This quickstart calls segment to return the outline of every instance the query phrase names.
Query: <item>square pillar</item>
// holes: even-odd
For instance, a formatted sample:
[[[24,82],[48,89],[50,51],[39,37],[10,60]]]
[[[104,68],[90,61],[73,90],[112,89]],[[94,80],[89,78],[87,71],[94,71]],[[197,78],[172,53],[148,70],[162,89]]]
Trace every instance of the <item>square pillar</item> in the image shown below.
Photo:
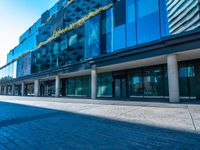
[[[59,97],[60,95],[60,77],[58,76],[56,76],[55,83],[55,97]]]
[[[179,80],[178,67],[177,58],[176,54],[170,54],[169,56],[168,54],[167,60],[168,76],[169,92],[169,101],[172,102],[180,102],[179,87]]]
[[[25,96],[24,95],[25,83],[23,81],[21,84],[21,96]]]
[[[92,69],[91,72],[91,97],[92,99],[96,99],[97,93],[97,73],[96,69]]]
[[[37,78],[34,82],[34,96],[37,97],[39,96],[39,80]]]
[[[2,95],[1,91],[2,87],[0,84],[0,95]]]

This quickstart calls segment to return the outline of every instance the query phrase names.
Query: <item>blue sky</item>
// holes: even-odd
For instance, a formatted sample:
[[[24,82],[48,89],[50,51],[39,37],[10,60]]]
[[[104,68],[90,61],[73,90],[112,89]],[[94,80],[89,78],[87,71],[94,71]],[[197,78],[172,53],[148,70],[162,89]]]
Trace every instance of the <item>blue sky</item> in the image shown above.
[[[31,25],[39,19],[42,13],[53,6],[58,0],[0,0],[0,66],[2,66],[6,64],[7,54],[13,48],[18,45],[19,40],[19,36],[25,32]]]

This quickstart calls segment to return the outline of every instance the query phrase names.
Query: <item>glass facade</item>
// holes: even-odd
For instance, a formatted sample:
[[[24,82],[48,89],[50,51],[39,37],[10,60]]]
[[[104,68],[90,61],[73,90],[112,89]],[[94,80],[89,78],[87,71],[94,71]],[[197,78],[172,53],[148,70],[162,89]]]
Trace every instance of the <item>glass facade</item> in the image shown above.
[[[138,43],[142,43],[151,41],[156,40],[160,38],[160,30],[159,13],[159,5],[158,0],[137,0],[136,2],[137,10],[136,15],[137,13],[137,39]]]
[[[20,37],[20,44],[7,55],[8,62],[10,62],[29,50],[35,49],[38,44],[47,39],[56,31],[77,21],[87,14],[92,14],[91,11],[95,11],[101,7],[107,6],[111,3],[114,3],[112,7],[86,20],[79,26],[68,32],[63,34],[57,38],[43,46],[32,52],[31,64],[31,73],[35,73],[55,68],[80,62],[89,59],[113,52],[117,50],[123,49],[140,44],[160,39],[171,34],[187,31],[198,28],[200,25],[200,14],[197,0],[193,0],[190,2],[183,0],[183,2],[175,2],[163,0],[123,0],[119,1],[107,0],[96,0],[92,1],[76,1],[67,7],[63,8],[61,4],[66,4],[66,1],[60,1],[48,11],[42,14],[41,18]],[[23,61],[19,60],[19,64],[17,69],[22,70],[21,63],[23,64]],[[19,76],[25,76],[29,74],[21,72]],[[189,25],[187,20],[192,20]],[[188,5],[188,10],[184,9]],[[189,10],[191,13],[186,15]],[[182,18],[182,20],[177,20],[178,18]],[[77,7],[79,6],[83,6],[83,8]]]
[[[86,36],[85,37],[85,59],[93,58],[94,57],[99,55],[100,53],[100,16],[98,16],[100,15],[96,16],[89,20],[85,23],[85,35],[88,35]]]
[[[44,81],[40,82],[40,96],[55,96],[55,80],[51,80],[47,81]]]
[[[34,84],[32,83],[28,83],[30,84],[25,84],[24,95],[29,96],[34,96]]]
[[[113,18],[113,10],[112,8],[102,13],[101,18],[102,22],[101,27],[101,48],[102,54],[104,54],[109,53],[113,51],[113,25],[114,27]]]
[[[97,90],[97,96],[100,97],[111,97],[113,96],[112,79],[112,73],[104,73],[102,74],[98,74],[97,85],[98,85]]]
[[[51,42],[44,46],[33,52],[32,53],[32,58],[31,73],[35,73],[55,68],[75,63],[82,62],[84,59],[84,35],[83,33],[84,29],[80,27],[80,28],[75,31],[69,32],[65,34],[60,38],[56,39],[56,41]]]
[[[2,80],[3,81],[15,79],[17,76],[17,61],[16,61],[12,63],[11,63],[0,69],[0,82]]]
[[[31,73],[31,53],[29,53],[29,54],[23,57],[22,57],[19,59],[18,59],[17,63],[18,61],[17,66],[17,78],[20,77],[27,76],[25,75],[30,75]]]
[[[189,1],[185,0],[181,1],[157,0],[89,0],[75,1],[68,6],[66,6],[67,0],[62,0],[49,10],[42,14],[41,18],[20,37],[20,44],[12,50],[10,52],[7,57],[9,63],[0,69],[0,81],[5,81],[55,69],[63,68],[68,66],[81,64],[102,55],[106,55],[114,53],[118,50],[125,50],[131,47],[157,40],[162,40],[162,38],[171,35],[196,29],[200,27],[200,20],[198,0],[193,0]],[[131,70],[127,70],[119,76],[116,72],[112,73],[98,74],[98,97],[132,97],[136,96],[143,97],[165,97],[169,95],[168,88],[167,68],[165,64],[160,66],[140,68]],[[180,91],[181,97],[199,97],[199,62],[183,62],[179,64],[179,73]],[[90,96],[90,77],[79,77],[68,79],[63,83],[64,90],[61,95],[74,96]],[[50,82],[41,82],[41,96],[50,96],[55,94],[54,87],[55,80]],[[27,85],[27,95],[31,95],[32,91],[32,85]],[[50,38],[54,39],[48,41],[45,45],[37,47],[40,43]],[[57,31],[65,28],[70,30],[66,32],[62,30],[57,38]],[[111,2],[113,5],[106,8]],[[28,50],[34,50],[28,54]],[[10,87],[6,90],[10,92]],[[95,14],[96,11],[100,13]],[[62,7],[64,4],[66,7]],[[90,66],[89,62],[87,65]]]
[[[200,61],[198,60],[194,61],[183,62],[179,63],[179,78],[180,92],[180,96],[184,98],[189,98],[187,97],[194,98],[200,98],[200,93],[199,95],[200,87]]]
[[[136,45],[137,42],[136,37],[136,33],[137,35],[136,30],[136,5],[135,0],[127,0],[126,3],[126,28],[127,32],[126,30],[127,34],[126,36],[127,40],[127,47]]]
[[[81,76],[83,77],[79,77],[71,78],[67,79],[66,83],[67,87],[66,85],[66,91],[65,91],[67,96],[77,96],[86,97],[90,97],[91,93],[91,80],[90,76]]]
[[[138,97],[136,96],[143,97],[163,97],[168,96],[168,82],[166,79],[166,66],[156,66],[154,67],[150,67],[138,69],[136,69],[130,72],[129,77],[129,96],[132,97]]]

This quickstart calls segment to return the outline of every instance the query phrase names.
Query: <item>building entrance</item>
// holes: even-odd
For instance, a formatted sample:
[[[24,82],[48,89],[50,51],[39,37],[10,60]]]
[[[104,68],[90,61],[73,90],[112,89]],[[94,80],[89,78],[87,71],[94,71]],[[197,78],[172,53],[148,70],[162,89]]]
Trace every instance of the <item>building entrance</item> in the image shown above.
[[[125,72],[114,72],[113,75],[113,80],[114,78],[113,85],[113,86],[114,91],[113,89],[114,94],[113,92],[114,97],[119,98],[126,98],[127,96],[127,73]]]

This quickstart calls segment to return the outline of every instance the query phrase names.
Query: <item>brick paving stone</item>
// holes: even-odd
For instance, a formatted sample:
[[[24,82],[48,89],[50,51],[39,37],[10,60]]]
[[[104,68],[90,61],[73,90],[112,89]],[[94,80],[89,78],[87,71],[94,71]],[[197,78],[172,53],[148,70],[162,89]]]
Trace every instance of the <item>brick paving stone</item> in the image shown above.
[[[22,99],[13,97],[8,99],[5,97],[0,97],[0,150],[8,149],[11,150],[48,150],[89,149],[93,150],[104,149],[114,149],[118,150],[135,149],[158,149],[169,150],[178,149],[183,150],[189,149],[200,150],[200,137],[199,128],[194,128],[195,124],[200,125],[198,113],[200,113],[199,105],[184,105],[183,107],[176,105],[169,107],[170,105],[160,104],[155,107],[151,105],[145,106],[128,105],[119,103],[115,104],[112,101],[112,104],[97,103],[91,104],[92,103],[81,102],[81,100],[76,101],[76,103],[69,101],[62,102],[61,100],[54,102],[47,101],[44,99],[40,100],[40,98],[29,98],[26,102],[23,97]]]

